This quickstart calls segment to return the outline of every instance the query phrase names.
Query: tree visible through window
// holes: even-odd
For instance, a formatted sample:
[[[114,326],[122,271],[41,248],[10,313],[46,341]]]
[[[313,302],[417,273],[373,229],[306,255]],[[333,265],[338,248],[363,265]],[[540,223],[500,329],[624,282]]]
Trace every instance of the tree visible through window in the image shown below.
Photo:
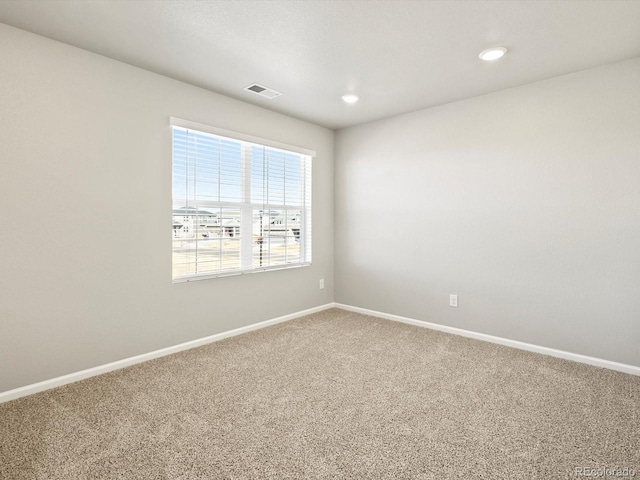
[[[311,259],[311,156],[296,152],[173,125],[173,280],[178,281],[310,264]]]

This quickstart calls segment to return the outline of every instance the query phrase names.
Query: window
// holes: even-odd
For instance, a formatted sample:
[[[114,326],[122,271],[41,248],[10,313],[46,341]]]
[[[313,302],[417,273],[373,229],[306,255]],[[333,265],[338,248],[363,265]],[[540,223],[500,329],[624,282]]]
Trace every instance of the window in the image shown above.
[[[173,162],[173,235],[172,272],[174,282],[306,265],[311,264],[311,160],[315,152],[172,118]]]

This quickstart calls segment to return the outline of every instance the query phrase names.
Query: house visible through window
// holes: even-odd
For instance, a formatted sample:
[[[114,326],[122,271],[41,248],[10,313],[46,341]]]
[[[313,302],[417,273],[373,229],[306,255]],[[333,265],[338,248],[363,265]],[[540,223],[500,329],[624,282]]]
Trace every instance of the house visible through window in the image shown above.
[[[311,263],[311,159],[315,152],[172,118],[173,152],[173,281],[179,281],[305,265]]]

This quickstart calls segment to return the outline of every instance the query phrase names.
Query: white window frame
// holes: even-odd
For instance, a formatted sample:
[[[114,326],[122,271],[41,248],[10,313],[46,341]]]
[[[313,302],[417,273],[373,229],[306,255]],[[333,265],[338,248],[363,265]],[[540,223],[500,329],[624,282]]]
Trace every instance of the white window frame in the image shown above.
[[[244,188],[242,202],[197,202],[203,206],[209,203],[215,207],[234,207],[241,210],[240,269],[174,277],[172,266],[172,283],[178,283],[267,271],[304,267],[312,264],[312,227],[311,223],[312,187],[312,159],[317,155],[315,151],[275,141],[211,126],[170,116],[170,124],[172,133],[174,127],[231,139],[242,143],[243,184]],[[253,259],[252,255],[253,239],[251,234],[253,227],[253,210],[260,206],[251,202],[251,156],[249,152],[251,145],[255,145],[295,153],[308,158],[304,163],[306,171],[303,175],[303,190],[304,204],[300,207],[285,205],[267,204],[268,209],[299,209],[301,217],[300,246],[300,262],[270,266],[256,267],[252,266]],[[172,197],[172,208],[176,202]],[[173,138],[172,140],[172,156],[173,154]],[[172,158],[172,168],[175,163]]]

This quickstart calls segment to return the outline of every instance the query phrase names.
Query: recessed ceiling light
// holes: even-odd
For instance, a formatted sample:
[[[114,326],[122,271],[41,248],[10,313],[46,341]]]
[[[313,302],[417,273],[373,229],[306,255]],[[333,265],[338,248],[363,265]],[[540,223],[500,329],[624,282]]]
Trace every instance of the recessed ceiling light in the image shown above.
[[[479,54],[479,58],[486,61],[493,61],[498,59],[502,57],[507,53],[507,49],[503,47],[498,47],[494,48],[491,48],[483,51]]]
[[[347,103],[353,104],[359,100],[359,98],[357,95],[351,94],[347,94],[343,96],[342,95],[342,100]]]

